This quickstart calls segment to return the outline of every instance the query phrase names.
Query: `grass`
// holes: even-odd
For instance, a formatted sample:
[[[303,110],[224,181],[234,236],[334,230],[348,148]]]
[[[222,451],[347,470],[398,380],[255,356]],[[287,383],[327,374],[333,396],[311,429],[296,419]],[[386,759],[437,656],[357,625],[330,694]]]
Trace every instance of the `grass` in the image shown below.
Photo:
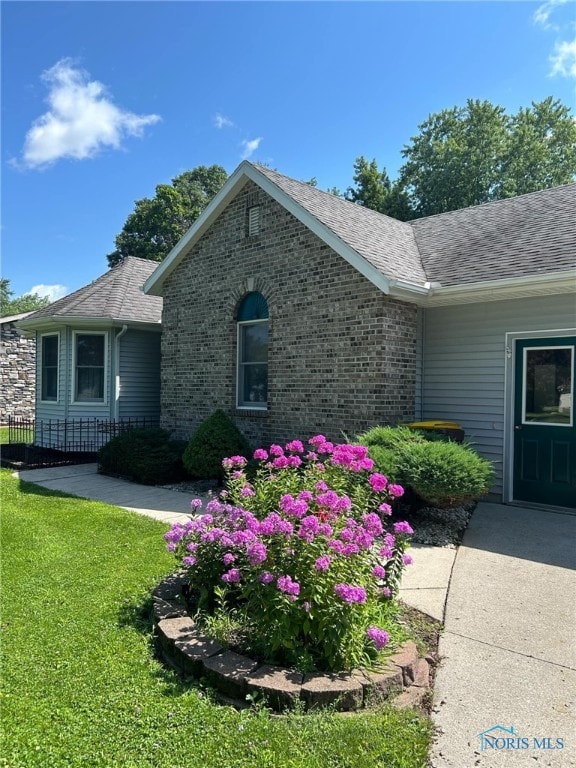
[[[7,444],[9,439],[9,430],[7,426],[0,426],[0,444]]]
[[[18,481],[6,470],[1,470],[2,512],[1,540],[3,556],[2,613],[2,741],[0,745],[0,766],[11,768],[301,768],[425,768],[430,737],[430,723],[411,711],[399,712],[390,708],[349,716],[327,713],[278,717],[263,709],[239,711],[216,704],[202,685],[184,681],[153,658],[149,621],[143,611],[151,585],[173,569],[173,560],[164,549],[162,523],[100,503],[76,499]]]

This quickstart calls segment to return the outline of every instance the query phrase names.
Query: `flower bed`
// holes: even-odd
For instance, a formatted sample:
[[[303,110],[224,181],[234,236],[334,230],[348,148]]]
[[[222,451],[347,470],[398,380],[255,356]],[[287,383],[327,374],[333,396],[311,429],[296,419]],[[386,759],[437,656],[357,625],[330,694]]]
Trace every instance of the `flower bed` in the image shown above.
[[[298,440],[254,452],[255,469],[251,472],[246,457],[234,456],[224,460],[225,490],[202,509],[202,501],[194,500],[191,507],[197,516],[184,524],[175,524],[165,536],[169,548],[186,571],[190,590],[197,604],[199,626],[206,617],[225,617],[240,627],[247,648],[269,664],[289,666],[306,673],[319,671],[337,673],[370,666],[382,659],[384,649],[405,639],[394,620],[395,608],[394,597],[404,565],[411,561],[406,551],[412,529],[404,520],[387,525],[394,501],[402,496],[404,490],[373,470],[373,463],[364,446],[345,444],[334,445],[320,435],[309,440],[309,450]]]

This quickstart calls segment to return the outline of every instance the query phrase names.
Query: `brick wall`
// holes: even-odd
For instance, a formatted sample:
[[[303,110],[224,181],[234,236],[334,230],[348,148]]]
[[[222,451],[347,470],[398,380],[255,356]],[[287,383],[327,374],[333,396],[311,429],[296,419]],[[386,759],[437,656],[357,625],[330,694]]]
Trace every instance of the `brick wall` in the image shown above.
[[[305,438],[319,432],[338,440],[378,423],[391,423],[414,418],[416,329],[416,307],[387,297],[258,187],[249,182],[166,281],[164,295],[162,358],[162,423],[182,438],[187,438],[202,420],[219,407],[227,411],[254,445],[296,437]],[[269,303],[270,319],[268,412],[264,413],[236,410],[236,333],[235,312],[243,296],[250,290],[260,291]],[[260,235],[247,237],[247,208],[260,204]]]
[[[9,416],[28,418],[34,417],[36,365],[35,340],[26,338],[18,331],[13,323],[1,323],[0,328],[1,337],[0,346],[0,422],[6,422]]]

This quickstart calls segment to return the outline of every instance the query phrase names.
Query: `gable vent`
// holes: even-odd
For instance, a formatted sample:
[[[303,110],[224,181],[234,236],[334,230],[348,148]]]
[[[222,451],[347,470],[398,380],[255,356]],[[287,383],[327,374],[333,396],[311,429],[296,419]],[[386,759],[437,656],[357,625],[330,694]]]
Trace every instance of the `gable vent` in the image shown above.
[[[254,236],[260,233],[260,206],[253,206],[248,209],[248,236]]]

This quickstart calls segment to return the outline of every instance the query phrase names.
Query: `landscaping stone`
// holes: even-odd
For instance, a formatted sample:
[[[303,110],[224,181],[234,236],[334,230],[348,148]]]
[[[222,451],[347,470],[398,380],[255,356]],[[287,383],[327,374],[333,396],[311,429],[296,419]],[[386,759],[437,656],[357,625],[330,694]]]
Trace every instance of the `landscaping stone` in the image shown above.
[[[421,707],[424,699],[428,692],[428,690],[424,688],[413,686],[400,693],[392,702],[393,706],[398,709],[415,708]]]
[[[430,667],[426,659],[422,658],[418,658],[414,666],[414,680],[413,685],[417,687],[426,688],[430,688]]]
[[[304,675],[293,670],[261,663],[241,654],[228,650],[199,631],[181,601],[181,585],[186,582],[184,574],[176,574],[158,586],[154,592],[154,610],[157,644],[160,653],[166,661],[180,671],[199,677],[205,676],[221,694],[239,706],[245,703],[245,696],[250,691],[262,694],[270,706],[279,711],[292,707],[301,699],[308,709],[329,706],[341,711],[353,711],[385,700],[398,690],[402,691],[393,702],[396,707],[420,707],[430,686],[430,668],[437,660],[419,658],[415,642],[408,641],[386,661],[386,665],[375,670],[359,669],[344,673],[317,673]]]
[[[217,689],[226,695],[243,697],[247,691],[247,683],[246,678],[258,668],[259,663],[250,658],[231,651],[226,651],[222,653],[204,660],[203,665],[206,676],[211,680]]]
[[[265,695],[266,701],[276,710],[280,710],[292,707],[300,698],[304,675],[295,671],[272,665],[262,665],[246,678],[247,688]]]
[[[182,587],[187,584],[187,578],[185,573],[181,572],[176,572],[163,580],[160,584],[156,586],[152,592],[152,596],[168,602],[174,601],[182,596]]]
[[[364,693],[362,678],[356,673],[351,673],[327,674],[309,674],[305,676],[302,686],[302,697],[308,708],[335,705],[338,710],[345,711],[358,709],[362,706]]]
[[[154,598],[153,603],[153,611],[156,622],[159,622],[165,619],[175,618],[188,617],[188,612],[185,605],[170,601],[166,601],[160,598]]]
[[[380,703],[391,695],[391,693],[402,690],[404,685],[403,672],[400,667],[393,665],[389,665],[385,668],[380,670],[364,670],[363,673],[364,702],[374,704]]]
[[[400,650],[388,658],[389,663],[402,668],[404,685],[409,686],[414,682],[414,666],[418,658],[418,653],[416,645],[413,641],[408,641],[402,645]]]

